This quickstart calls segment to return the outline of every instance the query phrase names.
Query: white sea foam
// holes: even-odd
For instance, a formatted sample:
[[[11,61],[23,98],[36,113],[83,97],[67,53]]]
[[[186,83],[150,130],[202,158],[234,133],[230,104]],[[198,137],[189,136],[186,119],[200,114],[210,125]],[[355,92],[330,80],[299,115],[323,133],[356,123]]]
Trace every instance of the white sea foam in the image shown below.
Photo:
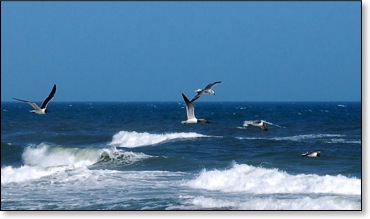
[[[1,168],[1,184],[5,184],[13,182],[20,182],[38,179],[45,176],[51,175],[60,171],[65,170],[65,168],[61,167],[50,168],[46,168],[35,166],[37,167],[26,165],[16,168],[10,166],[6,166]]]
[[[186,202],[188,206],[184,209],[219,209],[242,210],[361,210],[361,204],[357,198],[340,196],[322,196],[314,197],[304,196],[292,198],[285,198],[272,196],[264,197],[249,196],[244,198],[231,196],[232,197],[211,197],[198,196],[196,197],[186,197],[187,201]]]
[[[210,198],[202,196],[200,196],[192,199],[191,200],[191,204],[198,206],[201,208],[232,208],[239,204],[237,203],[239,202],[235,201],[226,200],[219,198]]]
[[[15,200],[17,205],[4,207],[4,209],[13,209],[41,210],[50,209],[51,206],[57,210],[70,209],[111,209],[115,210],[132,209],[153,209],[161,205],[160,199],[168,200],[173,198],[174,194],[168,191],[179,185],[179,180],[183,179],[185,174],[182,172],[158,171],[125,171],[102,169],[77,168],[67,171],[60,171],[37,180],[14,183],[2,183],[2,200]],[[44,200],[43,204],[38,200]],[[141,206],[136,203],[143,203]]]
[[[180,132],[182,133],[174,133],[156,134],[152,134],[145,132],[142,133],[133,131],[134,132],[125,131],[121,131],[114,135],[112,141],[108,144],[111,145],[123,147],[127,147],[130,148],[144,146],[153,145],[161,143],[172,140],[181,139],[190,139],[202,137],[207,137],[207,136],[192,132],[188,133]]]
[[[140,153],[127,152],[122,150],[119,150],[114,147],[107,149],[88,149],[68,147],[60,147],[52,146],[42,143],[36,147],[32,146],[28,147],[23,152],[22,157],[24,165],[17,167],[6,166],[1,169],[1,183],[3,184],[13,182],[20,182],[38,179],[42,177],[51,175],[56,173],[74,170],[80,168],[85,168],[98,162],[113,160],[117,160],[118,159],[126,163],[133,163],[137,161],[151,156]]]
[[[234,164],[230,169],[224,170],[203,170],[198,177],[187,182],[186,185],[192,188],[199,189],[223,191],[224,192],[242,192],[256,194],[277,194],[281,193],[298,194],[324,194],[361,195],[361,180],[356,178],[349,178],[340,175],[334,176],[330,176],[328,175],[322,176],[311,174],[305,174],[291,175],[277,169],[268,169],[260,167],[256,167],[244,164]]]

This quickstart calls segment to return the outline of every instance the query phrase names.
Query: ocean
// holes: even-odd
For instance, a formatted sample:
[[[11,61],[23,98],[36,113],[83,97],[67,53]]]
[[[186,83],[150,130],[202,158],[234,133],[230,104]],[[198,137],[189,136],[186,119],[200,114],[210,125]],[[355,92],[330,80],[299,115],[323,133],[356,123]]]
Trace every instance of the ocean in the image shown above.
[[[362,146],[361,123],[362,119],[361,102],[206,102],[198,101],[194,102],[196,116],[211,121],[206,124],[180,124],[187,117],[184,102],[64,102],[52,101],[47,108],[52,112],[45,115],[30,114],[31,106],[20,102],[1,102],[1,210],[362,210]],[[254,120],[264,120],[268,125],[268,131],[245,125]],[[304,152],[318,150],[322,153],[320,157],[303,157]]]

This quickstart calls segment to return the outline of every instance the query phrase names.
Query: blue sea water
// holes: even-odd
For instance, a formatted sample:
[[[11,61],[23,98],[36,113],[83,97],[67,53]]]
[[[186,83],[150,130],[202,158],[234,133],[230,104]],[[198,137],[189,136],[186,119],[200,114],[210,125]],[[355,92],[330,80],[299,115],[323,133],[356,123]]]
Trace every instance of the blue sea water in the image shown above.
[[[40,115],[29,113],[31,106],[20,102],[1,102],[1,210],[8,210],[362,210],[361,127],[361,102],[330,102],[326,103],[300,102],[265,103],[237,102],[212,103],[199,101],[194,103],[197,117],[211,120],[210,124],[180,124],[186,117],[186,110],[183,102],[124,103],[104,102],[61,102],[53,101],[49,105],[50,114]],[[257,127],[245,126],[251,120],[265,120],[270,126],[266,133]],[[320,150],[322,156],[313,158],[302,157],[302,152]]]

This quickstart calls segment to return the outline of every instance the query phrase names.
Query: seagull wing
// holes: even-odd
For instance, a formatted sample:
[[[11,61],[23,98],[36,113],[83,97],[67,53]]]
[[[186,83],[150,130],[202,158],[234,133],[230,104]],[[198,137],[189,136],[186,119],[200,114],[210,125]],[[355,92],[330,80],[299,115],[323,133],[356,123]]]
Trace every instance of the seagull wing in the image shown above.
[[[186,104],[187,114],[188,121],[190,119],[194,119],[195,117],[194,108],[190,101],[188,99],[184,94],[182,94],[183,98]]]
[[[25,100],[14,98],[13,99],[20,101],[25,102],[32,106],[35,110],[41,110],[41,109],[36,103]]]
[[[215,85],[219,83],[221,83],[221,81],[218,81],[207,85],[204,89],[205,90],[210,89]]]
[[[56,85],[55,83],[49,95],[44,101],[41,106],[42,109],[46,108],[49,102],[53,99],[56,92]]]
[[[199,90],[201,91],[198,91],[196,95],[194,96],[190,102],[191,103],[198,99],[202,94],[203,92],[203,90]]]

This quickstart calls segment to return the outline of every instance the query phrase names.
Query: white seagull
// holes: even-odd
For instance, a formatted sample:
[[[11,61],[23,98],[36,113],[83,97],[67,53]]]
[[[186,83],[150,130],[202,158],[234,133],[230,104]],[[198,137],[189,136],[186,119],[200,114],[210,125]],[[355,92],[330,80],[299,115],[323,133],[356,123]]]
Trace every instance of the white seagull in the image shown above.
[[[200,123],[211,123],[207,120],[203,119],[198,119],[195,117],[194,108],[194,107],[186,96],[182,93],[183,98],[186,104],[187,118],[187,119],[188,120],[180,122],[183,124]]]
[[[50,111],[46,109],[47,106],[49,102],[53,99],[56,92],[56,87],[55,83],[49,95],[43,102],[40,108],[36,103],[30,101],[19,99],[13,97],[13,99],[20,101],[25,102],[31,105],[31,106],[35,109],[30,111],[30,112],[38,114],[45,114],[50,112]]]
[[[255,121],[251,121],[247,123],[245,123],[245,124],[254,126],[259,127],[264,131],[268,131],[268,128],[267,123],[261,120],[257,120]]]
[[[190,102],[193,102],[199,98],[203,93],[207,94],[211,94],[215,95],[215,93],[212,89],[212,87],[216,85],[217,84],[221,83],[221,81],[216,81],[216,82],[209,84],[203,89],[198,89],[196,90],[197,94],[194,96]]]
[[[319,157],[321,153],[320,151],[309,151],[311,152],[306,152],[302,154],[302,156],[313,157]]]

